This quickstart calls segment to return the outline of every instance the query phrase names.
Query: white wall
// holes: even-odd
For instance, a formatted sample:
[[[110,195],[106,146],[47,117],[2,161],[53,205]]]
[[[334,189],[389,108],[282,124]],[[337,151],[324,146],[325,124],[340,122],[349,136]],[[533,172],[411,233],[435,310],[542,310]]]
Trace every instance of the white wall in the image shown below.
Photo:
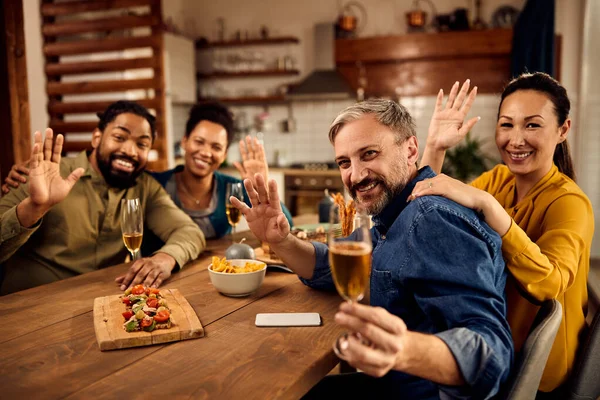
[[[28,89],[31,128],[33,137],[33,132],[37,130],[43,131],[48,125],[49,118],[46,110],[47,101],[47,97],[45,88],[46,82],[44,71],[44,60],[42,48],[43,42],[41,32],[40,0],[23,0],[25,41],[27,69]]]
[[[595,215],[595,222],[596,232],[600,231],[600,181],[597,174],[600,169],[600,137],[598,133],[598,127],[600,123],[600,81],[597,77],[597,72],[600,68],[600,52],[598,52],[598,46],[595,42],[600,34],[600,3],[596,0],[586,0],[585,5],[585,10],[583,22],[584,32],[583,31],[584,43],[581,50],[580,98],[581,104],[578,115],[579,139],[577,148],[579,156],[576,160],[578,183],[591,200]],[[600,234],[595,233],[592,249],[592,258],[600,258]]]
[[[582,137],[579,136],[580,122],[579,114],[580,98],[581,65],[583,42],[583,20],[585,0],[556,0],[556,11],[555,31],[562,36],[561,65],[561,82],[567,90],[571,103],[572,128],[568,139],[571,147],[571,151],[576,164],[576,172],[580,173],[583,172],[579,166],[577,161],[581,156],[579,149],[582,143]]]

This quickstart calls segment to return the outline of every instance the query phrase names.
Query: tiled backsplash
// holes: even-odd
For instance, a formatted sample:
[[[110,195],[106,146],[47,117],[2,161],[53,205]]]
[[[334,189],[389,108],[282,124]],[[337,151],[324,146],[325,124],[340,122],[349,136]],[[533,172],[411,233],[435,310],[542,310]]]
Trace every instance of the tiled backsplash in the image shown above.
[[[268,107],[270,125],[264,133],[264,140],[269,162],[274,163],[276,150],[285,165],[310,161],[323,162],[332,161],[334,157],[333,149],[328,139],[328,130],[331,123],[341,110],[353,103],[350,101],[305,101],[301,102],[293,102],[291,106],[293,116],[296,120],[297,130],[292,133],[283,133],[281,122],[288,117],[288,107],[284,105],[272,105]],[[495,159],[499,159],[494,140],[494,135],[499,97],[491,95],[479,95],[468,117],[480,115],[481,119],[473,129],[472,136],[483,139],[483,148],[486,153]],[[435,103],[435,97],[431,96],[401,98],[401,103],[406,106],[415,120],[420,149],[424,149],[429,123]],[[184,133],[188,114],[189,106],[173,106],[175,140],[180,140]],[[263,112],[265,108],[254,106],[232,107],[233,113],[245,112],[250,122],[254,120],[254,116]],[[233,143],[229,150],[228,161],[232,162],[238,160],[239,156],[237,143]]]

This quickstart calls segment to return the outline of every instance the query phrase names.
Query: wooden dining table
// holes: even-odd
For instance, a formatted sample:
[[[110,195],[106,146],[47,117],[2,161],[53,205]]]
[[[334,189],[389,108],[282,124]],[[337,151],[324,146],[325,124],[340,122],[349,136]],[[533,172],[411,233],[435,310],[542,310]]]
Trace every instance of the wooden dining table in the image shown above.
[[[100,352],[96,339],[92,314],[94,299],[98,297],[121,294],[113,279],[127,271],[129,264],[121,264],[65,280],[0,297],[0,399],[118,399],[149,398],[298,399],[337,365],[338,361],[332,351],[332,344],[342,330],[332,320],[342,299],[335,293],[318,291],[305,286],[295,274],[268,270],[263,283],[257,292],[245,298],[226,297],[217,292],[211,284],[207,268],[213,255],[222,255],[231,243],[245,236],[252,246],[259,244],[249,231],[207,242],[207,248],[199,258],[172,275],[162,287],[178,289],[193,307],[205,330],[205,337],[157,345]],[[261,328],[254,326],[256,313],[319,312],[323,325],[316,327],[291,327]]]

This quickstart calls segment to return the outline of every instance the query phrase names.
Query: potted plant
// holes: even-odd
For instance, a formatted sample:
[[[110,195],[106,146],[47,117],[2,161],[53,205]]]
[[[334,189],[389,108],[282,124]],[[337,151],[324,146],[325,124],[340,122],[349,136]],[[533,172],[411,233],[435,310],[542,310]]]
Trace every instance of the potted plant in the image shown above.
[[[472,138],[469,131],[466,136],[464,141],[453,148],[447,151],[442,171],[445,174],[462,181],[467,182],[473,179],[489,169],[489,167],[494,161],[492,158],[484,154],[481,148],[481,141],[476,138]]]

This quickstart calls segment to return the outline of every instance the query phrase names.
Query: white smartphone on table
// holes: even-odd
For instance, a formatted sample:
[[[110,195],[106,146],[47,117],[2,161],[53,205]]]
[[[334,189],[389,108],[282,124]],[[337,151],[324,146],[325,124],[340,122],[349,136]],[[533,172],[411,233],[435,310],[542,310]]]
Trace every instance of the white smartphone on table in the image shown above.
[[[260,313],[256,315],[255,325],[258,327],[282,327],[305,326],[321,326],[321,316],[317,313]]]

